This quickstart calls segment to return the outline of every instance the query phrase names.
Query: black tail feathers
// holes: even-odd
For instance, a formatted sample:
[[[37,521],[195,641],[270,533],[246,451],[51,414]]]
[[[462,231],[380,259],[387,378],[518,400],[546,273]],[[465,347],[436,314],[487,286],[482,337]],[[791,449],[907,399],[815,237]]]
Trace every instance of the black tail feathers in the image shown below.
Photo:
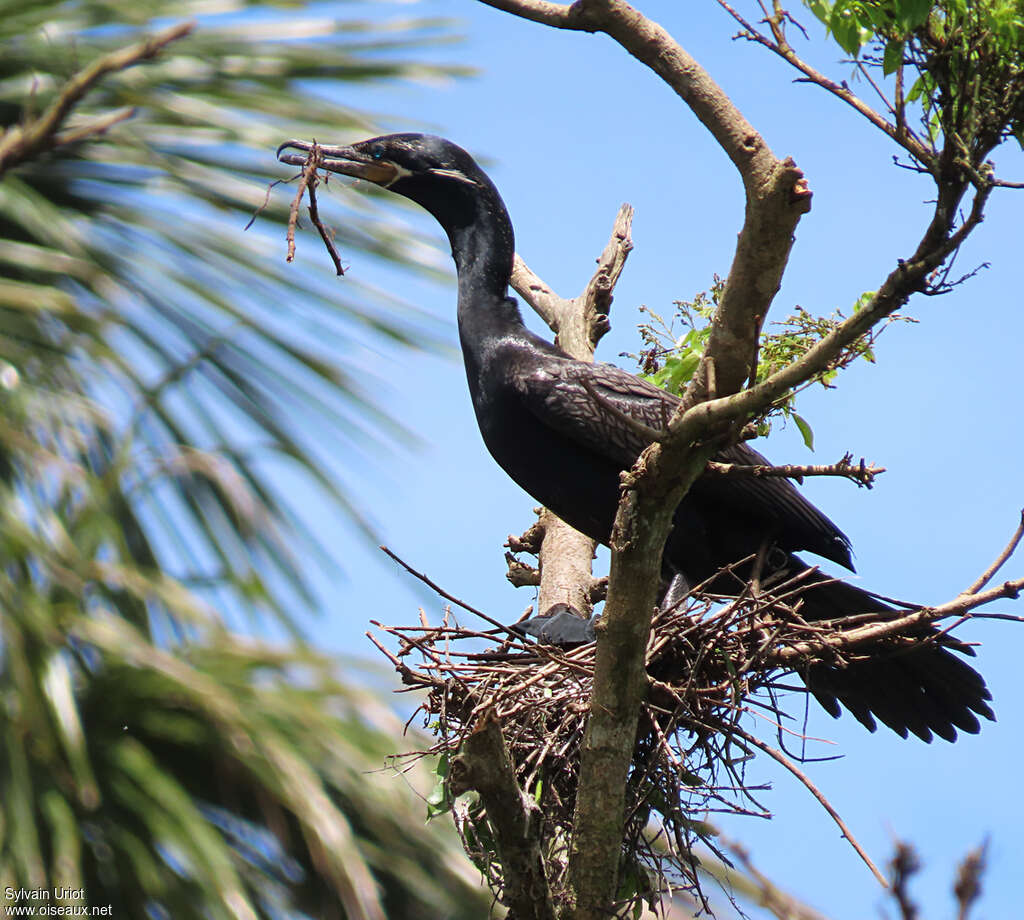
[[[979,715],[994,722],[995,716],[988,702],[992,698],[982,676],[958,656],[975,654],[971,648],[927,625],[919,633],[928,642],[910,647],[897,639],[884,639],[857,648],[843,664],[816,663],[804,669],[800,675],[819,703],[836,719],[844,707],[872,733],[877,728],[876,719],[906,739],[909,731],[927,743],[936,735],[951,742],[957,739],[957,730],[976,735],[980,730]],[[800,596],[799,614],[806,620],[813,621],[871,613],[901,614],[871,594],[845,582],[832,580],[814,571],[806,580],[807,587]]]

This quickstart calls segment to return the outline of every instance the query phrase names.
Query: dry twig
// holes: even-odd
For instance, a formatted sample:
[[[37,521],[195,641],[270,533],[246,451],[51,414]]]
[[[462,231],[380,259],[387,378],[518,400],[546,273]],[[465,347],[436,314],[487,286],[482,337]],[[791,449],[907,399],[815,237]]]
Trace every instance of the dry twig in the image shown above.
[[[338,276],[343,276],[345,271],[338,253],[334,245],[332,235],[323,224],[319,216],[315,190],[320,181],[317,171],[321,164],[322,154],[320,147],[314,142],[309,151],[299,177],[299,183],[290,208],[287,229],[287,252],[286,261],[292,262],[295,254],[295,231],[297,226],[299,209],[303,197],[308,193],[308,211],[311,221],[317,229],[332,260]]]
[[[852,455],[848,453],[835,464],[819,465],[781,465],[777,466],[755,465],[745,465],[712,461],[707,464],[707,471],[716,475],[758,477],[775,477],[792,478],[800,481],[807,476],[835,476],[849,479],[858,485],[869,489],[873,487],[875,477],[885,472],[885,468],[867,464],[863,458],[858,463],[854,463]]]

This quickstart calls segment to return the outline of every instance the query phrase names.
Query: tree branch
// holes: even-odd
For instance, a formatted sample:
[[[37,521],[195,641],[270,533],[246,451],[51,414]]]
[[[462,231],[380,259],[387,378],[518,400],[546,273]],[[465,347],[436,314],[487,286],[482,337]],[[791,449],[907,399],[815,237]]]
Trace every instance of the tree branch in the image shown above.
[[[622,480],[621,499],[611,535],[612,557],[608,599],[598,633],[590,713],[580,756],[579,788],[568,868],[575,920],[598,920],[614,900],[623,827],[626,778],[635,743],[640,705],[648,686],[644,664],[664,545],[677,505],[721,443],[734,437],[734,430],[783,395],[826,369],[843,350],[905,303],[912,293],[929,290],[931,275],[979,223],[993,183],[985,165],[970,162],[951,144],[935,156],[932,172],[939,188],[933,215],[912,256],[895,267],[870,301],[795,361],[755,386],[759,329],[780,284],[798,221],[810,206],[811,193],[793,160],[779,160],[705,71],[661,28],[621,0],[579,0],[570,7],[538,0],[482,0],[492,6],[557,28],[606,33],[671,86],[712,134],[739,171],[746,191],[746,211],[729,277],[712,322],[708,345],[665,439],[648,447]],[[947,615],[962,613],[984,602],[981,593],[947,606],[942,614],[921,610],[899,618],[902,624],[878,623],[865,626],[862,640],[845,633],[842,641],[868,641]],[[975,189],[969,216],[957,227],[959,207],[969,186]],[[1012,596],[1022,585],[1009,582],[985,595]],[[789,646],[776,652],[792,666],[802,653]]]
[[[113,124],[129,116],[132,110],[124,110],[71,130],[62,135],[57,134],[67,117],[86,93],[108,74],[123,70],[139,62],[153,58],[168,44],[185,36],[194,30],[195,22],[187,22],[170,27],[139,43],[106,54],[70,78],[58,96],[42,115],[23,124],[10,126],[0,139],[0,174],[47,149],[105,131]]]
[[[632,249],[631,228],[634,209],[628,204],[623,204],[617,213],[609,241],[597,260],[597,268],[584,289],[577,297],[570,299],[562,298],[531,270],[517,252],[510,284],[545,322],[556,336],[556,344],[569,355],[579,360],[592,361],[595,347],[609,328],[608,317],[612,301],[612,293]]]
[[[848,827],[833,806],[811,781],[795,764],[779,751],[743,730],[736,724],[729,729],[749,744],[762,751],[775,760],[799,780],[822,806],[840,829],[842,833],[873,874],[883,888],[889,888],[885,878],[850,831]]]
[[[517,920],[556,920],[540,845],[540,808],[530,796],[520,791],[511,759],[503,738],[498,717],[493,707],[489,705],[479,717],[473,731],[465,738],[460,752],[450,765],[450,793],[454,797],[472,789],[479,792],[495,835],[497,850],[504,872],[504,900]]]
[[[871,644],[883,639],[908,635],[916,627],[930,624],[946,618],[967,615],[976,608],[1003,598],[1017,599],[1024,590],[1024,578],[1008,581],[986,591],[962,594],[948,602],[934,607],[921,607],[896,618],[875,622],[808,640],[789,644],[767,652],[763,659],[764,663],[790,669],[809,659],[827,659],[827,651],[851,651],[866,644]],[[825,625],[829,621],[821,621],[815,625]]]
[[[983,588],[994,576],[1016,550],[1024,534],[1024,510],[1022,510],[1020,523],[1007,545],[990,567],[967,589],[966,594],[975,594]]]
[[[608,318],[613,298],[613,291],[632,249],[631,228],[634,211],[630,205],[624,203],[618,211],[609,240],[597,261],[597,268],[582,292],[576,298],[566,299],[559,296],[527,266],[520,256],[516,255],[512,278],[513,287],[555,333],[556,343],[569,355],[579,360],[592,361],[596,344],[609,328]],[[541,617],[557,605],[564,604],[584,617],[589,617],[593,611],[592,565],[595,543],[545,509],[540,513],[540,575],[537,611]]]
[[[863,459],[855,465],[850,454],[846,454],[841,460],[834,464],[826,465],[783,465],[777,466],[755,465],[745,465],[712,461],[707,464],[706,471],[715,475],[725,476],[794,478],[800,481],[806,476],[835,476],[849,479],[859,486],[872,488],[876,476],[887,471],[885,468],[866,465]]]
[[[805,76],[806,80],[820,86],[853,108],[872,124],[909,152],[916,160],[932,169],[936,160],[935,152],[924,146],[902,123],[901,108],[897,107],[897,124],[893,124],[853,93],[846,85],[833,81],[802,60],[795,52],[785,36],[782,20],[778,13],[766,20],[772,32],[772,39],[760,32],[725,0],[717,0],[720,6],[734,18],[744,30],[739,36],[764,46],[782,58]]]

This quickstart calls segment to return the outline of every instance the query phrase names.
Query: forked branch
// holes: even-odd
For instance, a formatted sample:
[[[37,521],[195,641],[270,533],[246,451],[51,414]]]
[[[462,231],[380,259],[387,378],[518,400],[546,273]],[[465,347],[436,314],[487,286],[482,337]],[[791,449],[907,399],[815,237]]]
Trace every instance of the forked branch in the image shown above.
[[[121,109],[61,133],[61,129],[68,117],[88,92],[107,76],[154,57],[171,43],[184,37],[194,30],[196,23],[186,22],[167,28],[138,43],[103,55],[68,80],[56,98],[40,116],[8,128],[0,138],[0,174],[48,149],[88,138],[104,132],[117,123],[131,116],[135,109]]]

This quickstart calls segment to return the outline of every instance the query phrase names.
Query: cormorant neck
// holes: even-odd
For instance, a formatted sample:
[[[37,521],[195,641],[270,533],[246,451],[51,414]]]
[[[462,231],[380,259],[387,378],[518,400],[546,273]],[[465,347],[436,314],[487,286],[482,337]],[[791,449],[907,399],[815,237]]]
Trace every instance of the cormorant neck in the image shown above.
[[[464,291],[495,298],[505,298],[510,282],[514,257],[514,243],[512,227],[504,207],[499,201],[500,211],[480,208],[472,221],[464,224],[446,227],[458,275],[460,296]]]
[[[476,340],[512,327],[523,327],[517,304],[508,295],[515,251],[513,228],[503,201],[490,179],[477,168],[469,181],[457,180],[420,182],[417,177],[404,178],[391,187],[420,204],[435,217],[447,233],[458,274],[458,315],[460,330]]]
[[[488,336],[501,335],[523,326],[522,318],[515,300],[508,296],[514,256],[514,247],[511,224],[502,204],[500,212],[489,211],[470,223],[457,228],[447,228],[458,276],[458,322],[464,350],[468,340],[481,345]]]

